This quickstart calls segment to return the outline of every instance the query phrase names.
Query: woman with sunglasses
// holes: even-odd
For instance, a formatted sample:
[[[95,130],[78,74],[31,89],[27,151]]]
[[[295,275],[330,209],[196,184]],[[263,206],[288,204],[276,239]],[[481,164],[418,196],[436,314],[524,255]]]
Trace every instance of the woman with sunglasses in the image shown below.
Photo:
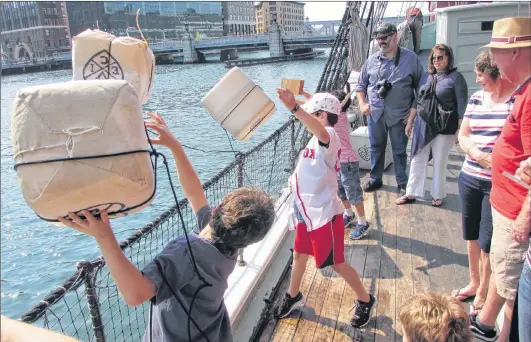
[[[406,126],[406,135],[412,138],[411,162],[408,182],[405,195],[396,200],[397,205],[407,204],[415,202],[416,198],[424,196],[424,186],[427,174],[428,161],[433,157],[433,176],[431,189],[432,205],[438,207],[442,205],[445,194],[446,171],[449,153],[451,148],[457,141],[457,134],[460,122],[465,112],[468,96],[468,90],[466,82],[461,73],[454,66],[454,57],[451,48],[444,44],[437,44],[431,51],[429,57],[428,71],[429,75],[426,83],[421,87],[421,91],[431,86],[432,82],[436,82],[435,92],[439,108],[451,113],[447,123],[443,130],[437,131],[429,125],[418,115],[409,117]]]

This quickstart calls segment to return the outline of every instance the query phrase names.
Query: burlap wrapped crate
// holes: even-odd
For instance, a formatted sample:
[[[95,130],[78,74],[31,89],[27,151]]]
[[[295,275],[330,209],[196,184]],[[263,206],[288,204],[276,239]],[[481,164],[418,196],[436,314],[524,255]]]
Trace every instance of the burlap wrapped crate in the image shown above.
[[[116,37],[113,35],[102,31],[88,29],[73,38],[72,58],[73,78],[75,80],[106,79],[125,80],[131,84],[135,89],[142,105],[148,101],[154,80],[154,75],[155,59],[153,53],[145,41],[130,37]]]
[[[12,123],[12,144],[17,173],[24,198],[30,207],[43,219],[50,220],[66,216],[69,211],[77,212],[83,209],[99,210],[106,209],[115,217],[138,211],[151,203],[155,189],[153,169],[149,152],[150,148],[146,135],[139,101],[136,92],[130,84],[121,80],[92,80],[88,81],[76,81],[24,88],[17,93],[13,106]],[[105,156],[133,151],[148,151],[106,157]],[[46,163],[23,164],[42,161]],[[83,157],[79,160],[67,160]]]
[[[276,110],[275,103],[267,96],[263,90],[250,79],[237,67],[233,67],[204,97],[201,102],[205,108],[218,123],[232,135],[237,139],[241,141],[247,141],[257,129],[263,125]]]

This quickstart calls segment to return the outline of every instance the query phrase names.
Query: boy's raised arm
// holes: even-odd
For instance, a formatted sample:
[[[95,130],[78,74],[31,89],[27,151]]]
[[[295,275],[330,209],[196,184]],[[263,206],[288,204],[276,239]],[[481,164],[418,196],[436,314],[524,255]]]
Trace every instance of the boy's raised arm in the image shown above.
[[[112,231],[109,219],[106,211],[101,211],[101,219],[97,219],[86,210],[82,212],[87,219],[83,220],[73,212],[69,214],[71,221],[59,218],[62,223],[80,232],[94,237],[97,241],[110,273],[126,303],[131,306],[136,306],[150,299],[155,295],[156,287],[154,283],[147,278],[143,276],[142,272],[124,255]]]
[[[309,131],[316,136],[318,140],[325,144],[328,144],[330,140],[330,136],[328,132],[321,122],[315,117],[300,108],[294,114]],[[293,94],[288,90],[280,88],[277,91],[279,98],[283,103],[287,109],[291,111],[295,107],[296,101]]]
[[[146,127],[154,130],[160,137],[150,139],[152,143],[168,147],[171,151],[175,161],[178,178],[185,196],[188,200],[192,209],[195,214],[203,207],[207,205],[207,201],[199,178],[196,172],[186,154],[181,144],[169,130],[166,124],[159,113],[148,113],[152,121],[146,122]]]

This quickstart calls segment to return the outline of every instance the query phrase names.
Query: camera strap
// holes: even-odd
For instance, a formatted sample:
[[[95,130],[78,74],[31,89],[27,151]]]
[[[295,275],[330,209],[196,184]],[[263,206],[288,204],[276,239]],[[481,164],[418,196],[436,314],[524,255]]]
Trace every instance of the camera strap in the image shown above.
[[[401,49],[402,48],[398,47],[397,52],[395,57],[394,66],[390,76],[389,75],[388,81],[391,82],[392,77],[393,77],[397,70],[400,59],[401,53]],[[382,58],[381,56],[377,59],[379,59],[378,76],[378,81],[381,80],[381,74],[380,74],[382,63]]]

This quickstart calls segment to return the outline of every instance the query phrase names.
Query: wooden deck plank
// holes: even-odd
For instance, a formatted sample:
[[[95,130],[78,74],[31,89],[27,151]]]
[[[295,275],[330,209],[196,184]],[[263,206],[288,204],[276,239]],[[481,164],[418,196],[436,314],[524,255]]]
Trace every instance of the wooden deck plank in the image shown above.
[[[386,199],[381,203],[381,223],[382,237],[381,241],[380,272],[378,279],[378,291],[376,294],[378,301],[376,309],[376,326],[375,341],[379,342],[388,341],[394,341],[395,337],[395,331],[394,327],[395,317],[395,309],[396,303],[395,299],[396,283],[396,244],[397,240],[396,235],[396,204],[394,203],[398,196],[397,192],[386,191],[382,197]]]
[[[329,266],[328,268],[317,270],[314,278],[312,287],[307,295],[307,299],[306,304],[302,311],[296,331],[292,341],[297,342],[310,341],[313,339],[318,321],[321,313],[328,288],[331,276],[333,271]],[[315,263],[314,259],[311,257],[308,263]]]
[[[317,324],[313,341],[316,342],[333,342],[339,315],[344,292],[344,288],[348,286],[342,278],[335,272],[333,272],[329,285],[328,292],[320,314],[319,320]],[[349,263],[353,253],[353,248],[351,248],[351,241],[348,237],[350,230],[345,230],[344,238],[345,244],[345,260]]]
[[[288,317],[278,321],[278,322],[273,332],[273,336],[270,340],[275,342],[279,342],[290,341],[292,340],[298,325],[302,313],[301,310],[297,310]],[[307,264],[306,270],[303,279],[301,283],[301,292],[304,294],[308,294],[313,284],[317,271],[315,264],[311,258],[310,259]],[[290,278],[289,276],[285,281],[289,284]],[[284,293],[279,295],[284,295]]]
[[[396,257],[397,275],[396,285],[395,324],[396,328],[395,341],[402,341],[402,330],[400,322],[398,318],[399,314],[401,308],[414,293],[413,282],[413,268],[411,250],[411,227],[414,222],[414,219],[412,219],[411,206],[406,206],[402,205],[397,207],[397,253]]]
[[[385,198],[383,191],[377,191],[375,198],[375,212],[373,224],[373,228],[369,236],[365,237],[365,242],[370,243],[367,249],[365,264],[362,281],[366,290],[370,293],[377,296],[378,294],[378,279],[380,272],[381,251],[382,227],[381,206]],[[377,306],[372,312],[370,322],[362,329],[354,329],[354,335],[357,336],[360,341],[366,342],[370,342],[374,341],[374,337],[376,330],[376,326]]]
[[[411,237],[410,243],[411,247],[411,254],[413,271],[412,276],[414,294],[422,292],[429,288],[429,276],[427,271],[428,267],[428,263],[426,253],[426,246],[425,241],[427,233],[426,222],[430,218],[426,218],[425,205],[420,205],[416,206],[408,206],[409,212],[410,233]]]
[[[359,337],[359,330],[354,328],[349,324],[353,313],[351,309],[352,309],[356,296],[353,290],[348,286],[344,286],[344,288],[341,305],[333,340],[335,342],[348,342],[357,341]],[[365,261],[369,246],[376,245],[375,241],[368,240],[354,241],[350,240],[346,248],[351,250],[350,264],[358,273],[362,277],[364,273]],[[375,193],[371,193],[369,194],[364,194],[364,203],[367,219],[372,225],[376,224],[375,217],[374,202]]]
[[[445,222],[449,222],[448,227],[450,234],[452,243],[449,248],[454,252],[452,260],[455,266],[454,269],[456,282],[452,289],[466,286],[469,281],[469,269],[467,249],[467,245],[462,236],[462,228],[461,205],[459,195],[457,182],[460,170],[464,159],[464,155],[455,149],[450,154],[447,179],[448,197],[451,199],[446,203]]]

